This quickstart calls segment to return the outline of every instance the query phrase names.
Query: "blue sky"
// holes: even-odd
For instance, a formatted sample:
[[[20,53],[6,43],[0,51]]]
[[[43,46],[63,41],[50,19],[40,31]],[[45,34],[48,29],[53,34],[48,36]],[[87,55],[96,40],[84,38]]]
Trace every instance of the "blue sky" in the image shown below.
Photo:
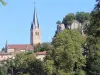
[[[56,28],[56,23],[59,19],[61,22],[63,18],[66,14],[71,13],[75,13],[79,11],[90,12],[91,12],[94,7],[95,3],[95,0],[8,0],[4,0],[8,3],[7,4],[5,7],[0,4],[0,48],[4,47],[5,45],[6,40],[8,40],[8,43],[11,44],[26,44],[30,43],[30,29],[31,23],[33,19],[34,5],[34,1],[35,1],[36,5],[35,3],[38,19],[39,19],[39,23],[42,31],[42,38],[43,42],[47,42],[51,41],[53,36],[54,36]]]

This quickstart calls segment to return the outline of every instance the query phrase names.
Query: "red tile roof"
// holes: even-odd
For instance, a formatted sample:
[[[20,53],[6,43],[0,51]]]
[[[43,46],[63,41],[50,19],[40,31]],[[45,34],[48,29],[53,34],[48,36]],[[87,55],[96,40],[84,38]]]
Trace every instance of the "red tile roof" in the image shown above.
[[[6,53],[0,52],[0,55],[11,55],[11,53]]]
[[[8,44],[7,47],[8,49],[12,49],[21,50],[34,50],[33,46],[30,44]]]
[[[35,55],[46,55],[46,51],[42,51],[44,52],[36,52]]]

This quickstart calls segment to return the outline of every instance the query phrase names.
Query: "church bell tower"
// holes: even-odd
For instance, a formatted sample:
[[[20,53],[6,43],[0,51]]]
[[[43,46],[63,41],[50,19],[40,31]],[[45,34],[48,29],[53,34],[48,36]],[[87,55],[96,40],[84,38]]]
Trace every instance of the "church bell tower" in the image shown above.
[[[41,36],[41,32],[38,20],[36,10],[35,6],[34,9],[33,21],[31,25],[30,32],[30,44],[33,45],[41,44],[42,43]]]

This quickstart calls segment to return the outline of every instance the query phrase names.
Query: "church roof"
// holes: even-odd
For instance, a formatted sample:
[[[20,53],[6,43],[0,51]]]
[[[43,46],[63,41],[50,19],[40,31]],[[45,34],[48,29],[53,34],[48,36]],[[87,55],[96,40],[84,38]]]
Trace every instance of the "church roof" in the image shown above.
[[[31,29],[36,28],[40,27],[39,26],[38,17],[37,18],[36,8],[34,8],[34,12],[32,25],[31,24]]]
[[[30,44],[8,44],[7,47],[8,49],[12,49],[21,50],[34,50],[33,46]]]
[[[35,55],[46,55],[48,53],[45,51],[41,52],[36,52]]]

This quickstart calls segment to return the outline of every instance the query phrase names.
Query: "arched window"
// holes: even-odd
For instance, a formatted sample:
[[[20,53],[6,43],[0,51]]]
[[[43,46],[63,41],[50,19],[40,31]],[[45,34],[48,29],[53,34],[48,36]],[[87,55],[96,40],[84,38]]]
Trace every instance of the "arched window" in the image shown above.
[[[39,32],[35,32],[36,35],[39,35]]]

